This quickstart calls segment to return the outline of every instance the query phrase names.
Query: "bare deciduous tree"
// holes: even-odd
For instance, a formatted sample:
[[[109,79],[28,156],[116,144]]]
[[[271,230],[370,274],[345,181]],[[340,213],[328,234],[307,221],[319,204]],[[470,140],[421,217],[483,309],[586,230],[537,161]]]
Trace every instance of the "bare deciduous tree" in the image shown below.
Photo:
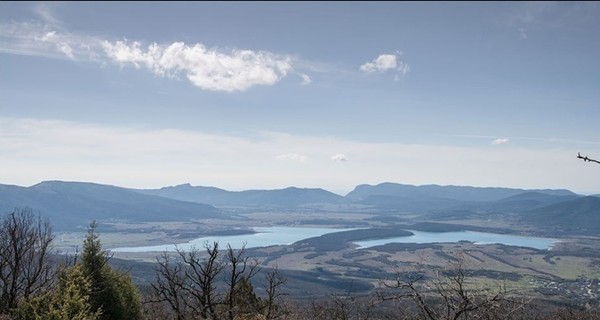
[[[208,243],[205,247],[208,258],[202,259],[199,250],[192,250],[188,252],[178,251],[179,255],[186,267],[184,274],[187,280],[183,289],[191,298],[185,300],[194,313],[199,314],[202,319],[219,319],[216,308],[218,302],[217,300],[216,279],[218,274],[222,271],[223,267],[219,260],[219,254],[218,243],[214,242],[211,247]]]
[[[471,288],[468,284],[468,271],[465,267],[463,255],[458,255],[457,260],[444,272],[438,273],[432,281],[424,281],[424,273],[417,272],[403,276],[399,276],[391,283],[384,282],[383,285],[386,290],[379,292],[379,296],[382,301],[412,301],[416,307],[422,319],[435,320],[451,320],[477,318],[484,316],[489,317],[502,313],[504,318],[508,317],[525,306],[528,302],[513,300],[505,286],[500,285],[495,291]]]
[[[0,314],[5,313],[17,307],[20,299],[27,299],[50,285],[53,280],[53,275],[52,267],[49,261],[49,253],[53,238],[52,229],[48,221],[36,216],[28,209],[16,210],[0,219]]]
[[[239,304],[236,295],[239,291],[236,289],[245,281],[249,281],[256,275],[259,270],[258,265],[259,265],[258,261],[247,256],[244,256],[245,249],[245,245],[237,252],[228,244],[226,262],[226,277],[227,275],[226,283],[228,287],[228,291],[227,298],[225,302],[227,309],[227,318],[230,320],[234,320],[234,318],[237,313],[236,308]]]
[[[188,252],[178,250],[176,254],[170,255],[165,252],[157,260],[156,271],[156,281],[151,285],[154,292],[153,298],[149,302],[161,303],[171,309],[174,316],[177,320],[193,319],[226,319],[230,320],[257,317],[264,319],[275,319],[281,314],[278,310],[276,303],[281,294],[279,290],[285,281],[277,269],[267,274],[266,279],[267,300],[263,301],[255,295],[251,280],[260,270],[258,261],[245,255],[245,249],[235,250],[229,246],[223,258],[219,255],[218,242],[211,245],[205,244],[205,252],[195,249]]]
[[[157,260],[157,266],[155,267],[156,275],[156,280],[151,285],[156,296],[153,302],[167,303],[175,314],[176,320],[185,320],[187,312],[187,303],[185,295],[183,291],[186,279],[184,273],[184,267],[181,260],[169,258],[168,253],[164,252]]]
[[[276,319],[282,315],[283,311],[278,308],[279,304],[279,301],[283,294],[280,288],[285,285],[286,281],[285,277],[281,274],[277,266],[276,266],[266,274],[265,281],[266,279],[264,288],[266,292],[265,309],[264,313],[266,320]]]
[[[205,244],[206,256],[197,248],[190,251],[177,250],[177,254],[172,256],[165,252],[157,258],[156,273],[156,281],[151,284],[156,298],[149,302],[158,303],[166,303],[174,313],[177,320],[197,318],[204,319],[220,319],[216,309],[219,303],[216,287],[217,277],[223,269],[223,265],[219,260],[219,254],[218,243],[214,241],[213,245]]]

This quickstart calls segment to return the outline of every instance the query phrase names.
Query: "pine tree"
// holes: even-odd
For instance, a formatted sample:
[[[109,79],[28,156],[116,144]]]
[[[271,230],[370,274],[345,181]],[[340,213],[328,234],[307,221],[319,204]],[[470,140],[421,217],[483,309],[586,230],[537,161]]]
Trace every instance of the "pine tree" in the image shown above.
[[[99,237],[96,231],[97,225],[95,221],[90,224],[87,236],[84,242],[81,262],[81,266],[84,274],[90,280],[91,286],[90,302],[93,311],[102,311],[101,319],[105,320],[136,319],[142,319],[141,302],[137,289],[133,283],[129,274],[118,272],[112,269],[108,263],[110,257],[107,251],[103,250]]]

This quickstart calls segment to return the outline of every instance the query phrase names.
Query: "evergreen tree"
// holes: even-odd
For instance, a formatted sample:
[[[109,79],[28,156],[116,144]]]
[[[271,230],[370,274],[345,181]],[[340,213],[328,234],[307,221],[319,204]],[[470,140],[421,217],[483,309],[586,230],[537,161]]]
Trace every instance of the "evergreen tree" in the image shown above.
[[[238,315],[255,315],[260,314],[263,304],[261,300],[256,296],[252,283],[246,277],[242,277],[235,287],[233,295],[234,299],[234,304]]]
[[[102,249],[101,243],[96,230],[97,225],[95,221],[90,224],[87,236],[84,242],[81,262],[81,266],[84,274],[89,279],[91,284],[90,303],[93,311],[102,311],[101,319],[106,320],[115,320],[126,319],[131,320],[142,319],[141,302],[137,289],[131,280],[131,276],[127,273],[121,273],[112,269],[108,263],[110,259],[108,252]]]
[[[59,281],[57,286],[51,291],[22,303],[17,310],[16,317],[23,320],[100,320],[101,310],[93,312],[90,303],[90,295],[91,284],[88,278],[84,274],[81,267],[77,265],[63,271],[59,273]]]

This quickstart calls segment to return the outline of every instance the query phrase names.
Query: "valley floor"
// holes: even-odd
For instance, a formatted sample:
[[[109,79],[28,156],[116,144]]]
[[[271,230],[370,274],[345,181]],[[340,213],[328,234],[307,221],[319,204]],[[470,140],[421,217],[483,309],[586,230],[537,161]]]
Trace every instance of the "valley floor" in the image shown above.
[[[562,301],[571,301],[579,305],[597,303],[600,292],[598,281],[600,277],[600,238],[588,236],[560,236],[560,241],[549,250],[539,250],[530,248],[501,245],[477,245],[469,242],[434,244],[389,244],[360,250],[352,243],[335,244],[323,242],[329,238],[323,237],[287,245],[246,249],[249,255],[260,260],[263,268],[279,267],[289,279],[286,289],[291,297],[300,299],[337,292],[354,292],[358,294],[368,294],[374,292],[383,282],[395,279],[399,276],[419,272],[432,279],[459,263],[469,272],[469,285],[475,288],[505,288],[513,292],[525,293],[534,298]],[[180,243],[205,235],[212,235],[251,232],[251,228],[277,225],[350,228],[381,228],[400,227],[399,223],[415,222],[410,216],[391,217],[390,222],[384,222],[367,213],[279,212],[255,212],[235,215],[234,219],[160,223],[105,223],[100,231],[103,244],[108,249],[117,247]],[[440,224],[424,225],[435,229],[452,228],[457,225],[473,228],[494,228],[522,235],[553,235],[550,230],[533,230],[509,221],[455,220]],[[141,283],[152,281],[152,266],[160,252],[134,253],[113,253],[115,259],[124,265],[136,266],[130,269],[134,279]],[[86,233],[82,232],[58,233],[57,249],[73,252]]]

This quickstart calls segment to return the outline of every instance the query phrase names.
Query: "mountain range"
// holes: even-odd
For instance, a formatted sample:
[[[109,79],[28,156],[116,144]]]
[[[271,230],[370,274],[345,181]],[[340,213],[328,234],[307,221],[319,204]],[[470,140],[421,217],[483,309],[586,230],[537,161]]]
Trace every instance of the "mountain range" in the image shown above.
[[[92,183],[55,181],[46,181],[30,187],[0,185],[0,213],[10,212],[16,208],[26,207],[50,218],[57,229],[86,225],[92,220],[157,221],[214,218],[228,218],[227,211],[233,208],[245,208],[251,210],[312,210],[325,212],[351,210],[381,214],[426,214],[430,218],[451,216],[455,212],[477,215],[491,212],[517,214],[524,223],[552,226],[568,229],[600,230],[600,197],[585,197],[563,189],[542,189],[530,190],[506,188],[489,188],[462,186],[445,186],[433,185],[415,186],[387,182],[376,185],[360,185],[343,197],[323,189],[290,187],[285,189],[265,190],[229,191],[215,187],[195,186],[185,184],[157,189],[132,189]]]

